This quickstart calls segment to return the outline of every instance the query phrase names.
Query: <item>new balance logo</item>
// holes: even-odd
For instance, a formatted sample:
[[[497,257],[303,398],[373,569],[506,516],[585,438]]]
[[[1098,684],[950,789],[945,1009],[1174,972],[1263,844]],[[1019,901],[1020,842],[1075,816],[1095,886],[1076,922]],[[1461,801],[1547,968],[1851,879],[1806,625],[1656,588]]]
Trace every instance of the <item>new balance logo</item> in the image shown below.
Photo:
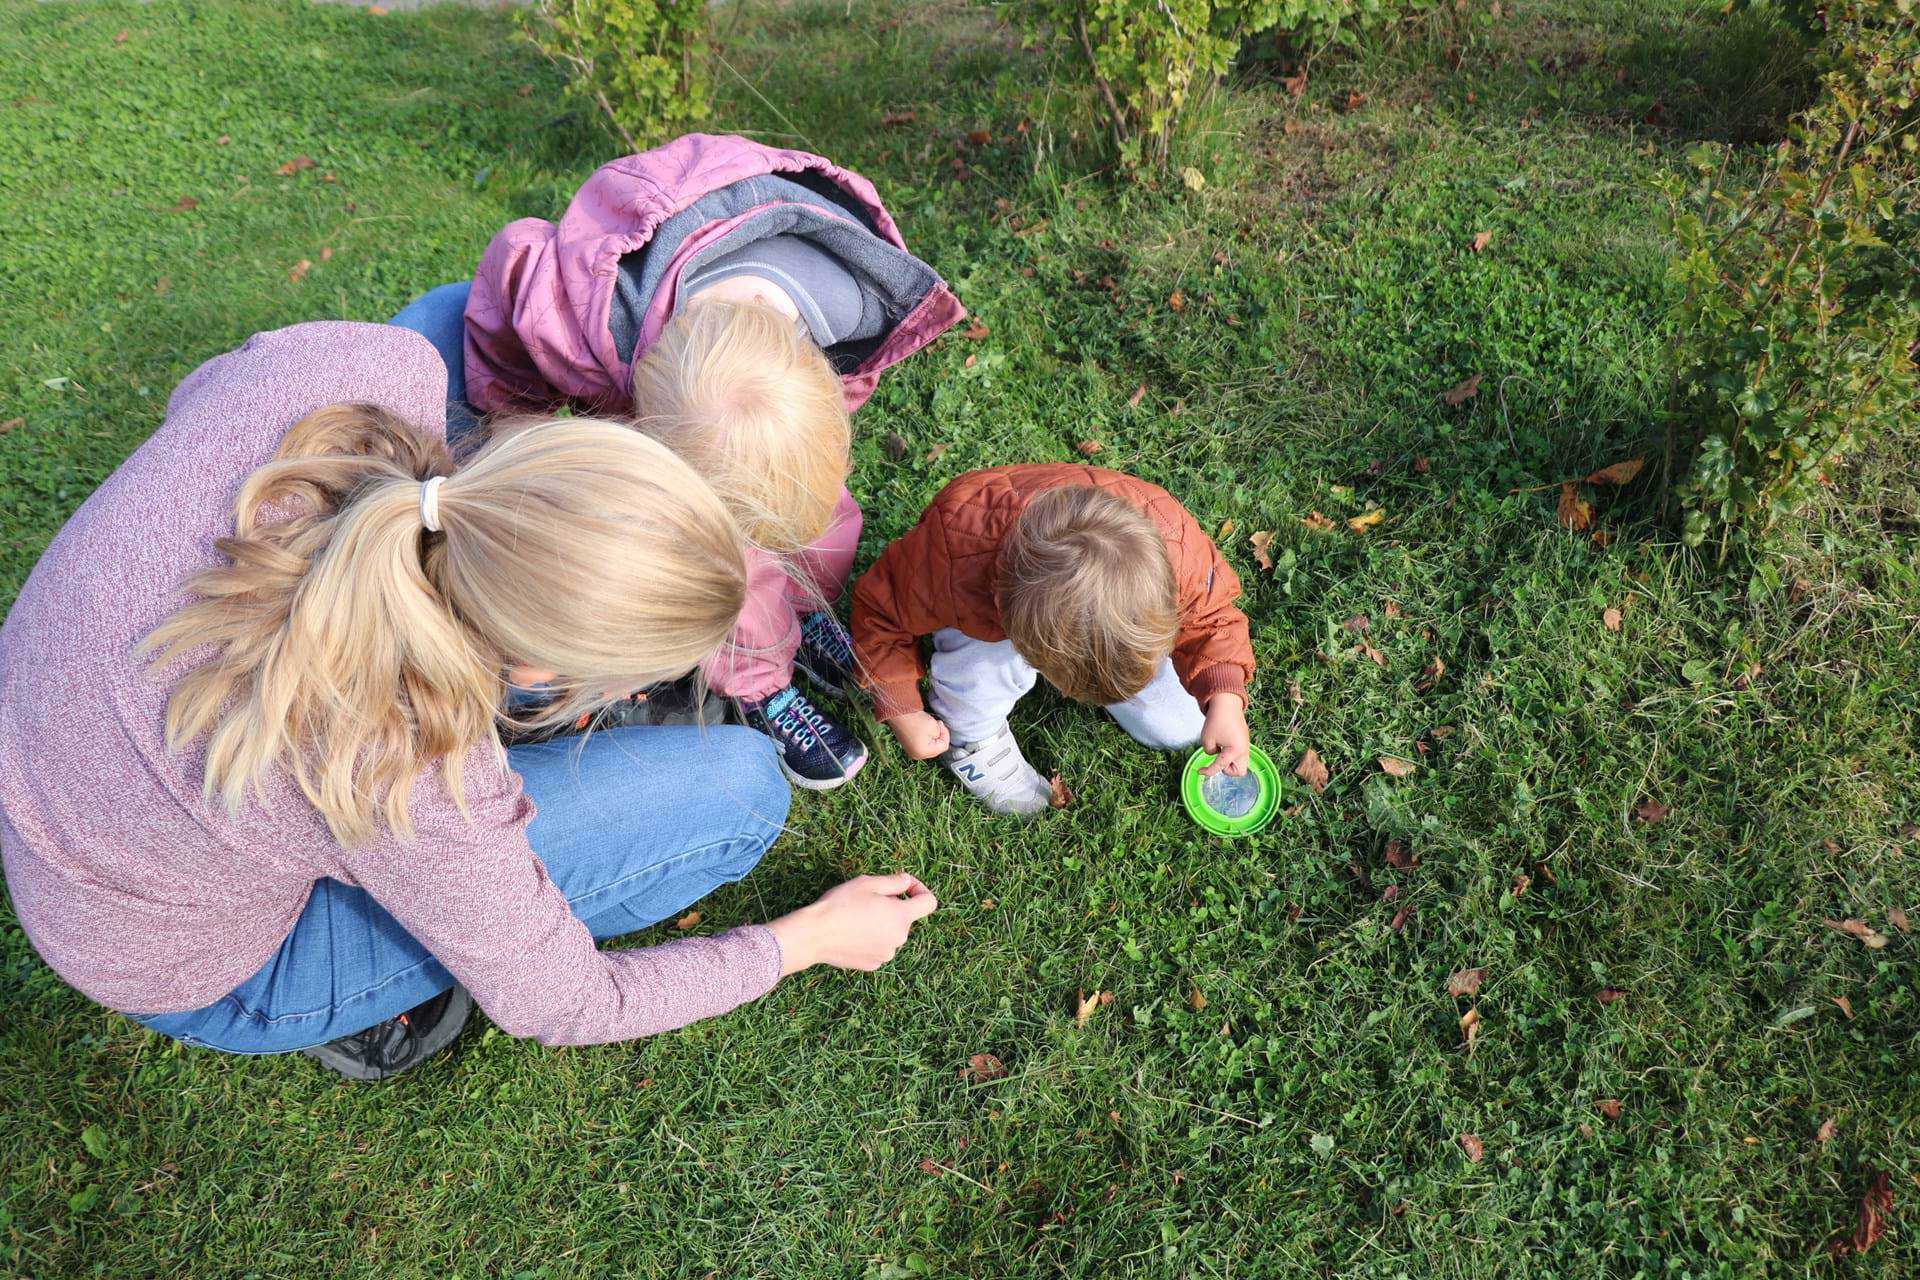
[[[976,766],[969,763],[963,763],[956,766],[955,770],[964,781],[970,783],[983,781],[985,777],[984,772]]]

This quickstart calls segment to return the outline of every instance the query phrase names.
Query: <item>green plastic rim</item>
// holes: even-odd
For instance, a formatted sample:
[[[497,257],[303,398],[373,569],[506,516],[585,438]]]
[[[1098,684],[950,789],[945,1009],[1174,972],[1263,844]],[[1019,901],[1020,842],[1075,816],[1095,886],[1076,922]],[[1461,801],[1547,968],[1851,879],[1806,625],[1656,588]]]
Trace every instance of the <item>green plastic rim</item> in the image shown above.
[[[1205,831],[1223,837],[1236,837],[1254,834],[1268,825],[1278,810],[1280,799],[1280,777],[1272,761],[1261,748],[1254,746],[1251,751],[1249,774],[1260,782],[1261,792],[1253,807],[1248,813],[1236,818],[1224,816],[1211,808],[1203,798],[1201,770],[1210,765],[1215,757],[1203,750],[1196,750],[1189,758],[1183,770],[1180,789],[1183,802],[1190,817]]]

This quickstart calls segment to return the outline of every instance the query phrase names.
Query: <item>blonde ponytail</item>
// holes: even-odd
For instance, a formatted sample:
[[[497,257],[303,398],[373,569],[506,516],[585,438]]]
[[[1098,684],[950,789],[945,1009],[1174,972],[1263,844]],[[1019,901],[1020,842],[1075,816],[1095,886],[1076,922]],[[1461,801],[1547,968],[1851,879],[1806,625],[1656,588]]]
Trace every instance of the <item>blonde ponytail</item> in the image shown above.
[[[789,554],[813,543],[828,530],[848,468],[851,432],[841,381],[824,354],[790,319],[766,305],[703,299],[684,307],[634,366],[634,398],[637,426],[670,446],[704,476],[733,512],[750,542],[766,551]]]
[[[412,787],[421,772],[438,764],[456,800],[462,800],[462,759],[472,748],[491,742],[506,694],[505,667],[516,662],[557,671],[557,699],[538,722],[563,723],[624,692],[686,673],[717,648],[737,618],[745,593],[744,545],[736,524],[712,491],[667,449],[619,424],[589,419],[536,420],[508,426],[456,472],[444,446],[373,405],[340,405],[311,413],[288,432],[275,460],[256,470],[239,490],[234,535],[216,544],[231,563],[205,571],[186,585],[192,599],[143,642],[159,669],[207,646],[213,655],[181,676],[167,704],[167,731],[173,750],[206,737],[205,788],[234,812],[276,767],[284,769],[344,844],[366,839],[379,819],[404,837]]]

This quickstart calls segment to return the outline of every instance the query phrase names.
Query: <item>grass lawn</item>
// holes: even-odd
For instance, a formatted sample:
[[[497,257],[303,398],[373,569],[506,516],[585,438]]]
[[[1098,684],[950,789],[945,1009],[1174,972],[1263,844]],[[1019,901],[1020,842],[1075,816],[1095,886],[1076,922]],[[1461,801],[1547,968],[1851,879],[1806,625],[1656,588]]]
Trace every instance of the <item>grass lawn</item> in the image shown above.
[[[342,1087],[307,1062],[188,1052],[74,995],[39,963],[0,899],[0,1266],[21,1276],[1875,1276],[1920,1274],[1920,941],[1889,921],[1920,902],[1917,426],[1900,422],[1847,468],[1805,531],[1752,571],[1716,571],[1678,548],[1659,523],[1664,243],[1648,181],[1701,136],[1762,146],[1805,83],[1769,17],[1687,0],[1539,0],[1316,63],[1297,102],[1261,67],[1203,110],[1199,188],[1143,189],[1096,172],[1046,65],[980,7],[754,2],[724,12],[718,127],[825,152],[866,173],[990,332],[950,336],[888,377],[860,420],[855,479],[874,553],[953,475],[988,463],[1098,455],[1180,493],[1241,569],[1261,660],[1255,736],[1287,769],[1311,747],[1332,769],[1323,795],[1289,780],[1288,816],[1257,840],[1220,844],[1189,827],[1172,799],[1172,770],[1090,711],[1036,696],[1015,723],[1036,763],[1066,775],[1078,803],[1029,826],[990,820],[868,724],[877,763],[844,792],[798,798],[793,829],[751,879],[705,903],[703,929],[770,917],[855,871],[916,869],[944,900],[897,962],[875,976],[814,971],[736,1014],[642,1043],[550,1051],[474,1026],[453,1055],[384,1088]],[[383,319],[427,286],[467,275],[491,233],[513,216],[554,213],[610,146],[494,11],[407,14],[227,1],[0,4],[0,608],[68,513],[156,424],[178,379],[255,330],[318,318]],[[1600,541],[1559,526],[1554,482],[1641,454],[1656,464],[1626,489],[1594,493]],[[1891,1234],[1860,1258],[1829,1259],[1877,1171],[1895,1188]],[[1821,923],[1853,916],[1890,939],[1878,950]],[[1449,996],[1450,973],[1485,968],[1477,998]],[[1004,1079],[964,1079],[972,1054],[998,1055]],[[1441,393],[1478,373],[1479,394],[1450,408]],[[1257,567],[1252,533],[1272,532],[1273,572]],[[1077,996],[1112,993],[1077,1026]]]

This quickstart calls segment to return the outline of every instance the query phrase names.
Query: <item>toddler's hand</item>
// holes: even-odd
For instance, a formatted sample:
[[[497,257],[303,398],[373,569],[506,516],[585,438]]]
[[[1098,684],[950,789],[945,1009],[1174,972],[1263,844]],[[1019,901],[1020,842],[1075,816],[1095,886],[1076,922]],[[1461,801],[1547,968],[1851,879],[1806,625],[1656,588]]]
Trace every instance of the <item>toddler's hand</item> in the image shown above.
[[[929,713],[922,711],[899,716],[886,722],[910,759],[923,760],[932,758],[947,750],[951,744],[950,730],[944,723]]]
[[[1251,746],[1250,731],[1245,718],[1245,699],[1237,694],[1219,693],[1210,699],[1207,707],[1201,742],[1202,748],[1216,758],[1202,772],[1202,776],[1212,776],[1223,772],[1236,777],[1245,775],[1250,765]]]

